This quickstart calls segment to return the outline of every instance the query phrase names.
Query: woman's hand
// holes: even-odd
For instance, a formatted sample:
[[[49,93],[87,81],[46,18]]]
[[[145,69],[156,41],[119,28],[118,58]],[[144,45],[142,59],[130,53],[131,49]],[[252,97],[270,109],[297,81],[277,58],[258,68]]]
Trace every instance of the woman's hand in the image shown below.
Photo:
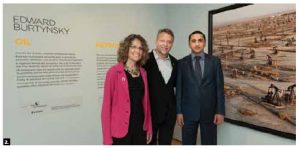
[[[147,138],[146,136],[147,140],[147,144],[149,144],[151,142],[152,138],[152,134],[147,134]]]

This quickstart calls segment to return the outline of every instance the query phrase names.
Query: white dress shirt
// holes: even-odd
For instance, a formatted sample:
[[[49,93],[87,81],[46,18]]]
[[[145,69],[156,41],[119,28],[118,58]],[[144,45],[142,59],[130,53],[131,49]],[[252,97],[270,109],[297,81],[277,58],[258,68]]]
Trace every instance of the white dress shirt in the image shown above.
[[[153,53],[158,66],[159,70],[161,73],[165,82],[165,84],[167,84],[169,79],[170,79],[173,67],[172,68],[171,60],[169,56],[169,54],[167,58],[163,58],[159,57],[159,56],[156,52],[156,50],[153,50]]]

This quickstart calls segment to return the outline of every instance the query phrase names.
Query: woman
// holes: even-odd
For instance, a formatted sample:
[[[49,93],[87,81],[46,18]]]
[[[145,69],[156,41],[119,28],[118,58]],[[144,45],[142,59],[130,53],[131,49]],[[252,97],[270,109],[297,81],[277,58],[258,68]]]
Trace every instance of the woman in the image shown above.
[[[143,144],[148,144],[152,138],[152,127],[150,105],[148,90],[148,85],[146,71],[141,66],[146,62],[148,54],[148,46],[145,40],[141,35],[131,34],[125,38],[123,42],[121,42],[118,51],[118,63],[110,68],[107,73],[104,85],[104,93],[101,117],[103,134],[103,144],[129,145],[134,144],[142,145]]]

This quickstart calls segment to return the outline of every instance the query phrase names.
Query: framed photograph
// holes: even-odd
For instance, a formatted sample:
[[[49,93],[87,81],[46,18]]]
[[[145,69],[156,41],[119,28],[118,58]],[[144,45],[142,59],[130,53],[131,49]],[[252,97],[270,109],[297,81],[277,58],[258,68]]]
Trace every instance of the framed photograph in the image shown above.
[[[225,121],[242,126],[273,134],[292,139],[296,139],[296,4],[235,4],[220,9],[209,11],[209,37],[208,41],[209,54],[216,56],[221,60],[224,77],[224,86],[226,102],[226,112]]]

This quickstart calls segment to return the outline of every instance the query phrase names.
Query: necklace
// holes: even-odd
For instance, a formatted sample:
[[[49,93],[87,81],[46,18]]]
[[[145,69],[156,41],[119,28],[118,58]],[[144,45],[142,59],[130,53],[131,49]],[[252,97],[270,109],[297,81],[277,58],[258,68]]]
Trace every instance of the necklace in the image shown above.
[[[126,64],[124,68],[127,72],[128,72],[133,76],[138,76],[139,74],[139,68],[135,66],[135,68],[129,68]]]

